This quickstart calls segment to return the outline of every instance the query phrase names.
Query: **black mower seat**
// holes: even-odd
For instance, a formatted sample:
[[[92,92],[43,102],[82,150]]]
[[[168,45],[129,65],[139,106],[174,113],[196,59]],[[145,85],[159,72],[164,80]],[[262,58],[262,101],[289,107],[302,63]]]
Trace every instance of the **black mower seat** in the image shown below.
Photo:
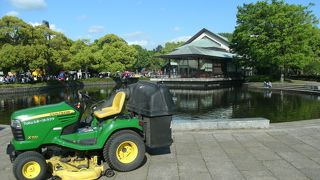
[[[118,92],[115,96],[114,98],[111,106],[102,107],[101,109],[94,111],[94,115],[100,119],[102,119],[111,116],[119,114],[122,110],[125,100],[125,96],[126,96],[124,92]]]

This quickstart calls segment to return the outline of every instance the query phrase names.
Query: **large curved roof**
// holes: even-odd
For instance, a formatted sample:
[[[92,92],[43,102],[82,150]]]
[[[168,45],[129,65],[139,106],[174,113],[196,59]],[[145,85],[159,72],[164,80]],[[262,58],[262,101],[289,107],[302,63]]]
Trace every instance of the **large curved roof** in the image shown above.
[[[225,45],[227,41],[220,36],[218,36],[215,34],[205,29],[203,29],[190,39],[182,46],[177,48],[172,52],[164,55],[159,56],[167,59],[188,59],[193,58],[214,59],[231,59],[236,55],[227,51],[229,50],[228,46]],[[208,34],[213,36],[218,38],[214,39],[212,38],[214,37],[208,37]],[[224,42],[224,46],[222,45]],[[205,33],[207,34],[202,34]]]

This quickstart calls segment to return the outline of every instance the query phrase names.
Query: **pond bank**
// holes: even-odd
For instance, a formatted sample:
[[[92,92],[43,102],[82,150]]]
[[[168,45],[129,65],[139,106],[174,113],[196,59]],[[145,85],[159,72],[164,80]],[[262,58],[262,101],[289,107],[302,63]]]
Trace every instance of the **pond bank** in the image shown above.
[[[92,82],[72,81],[70,82],[65,82],[51,83],[53,84],[48,83],[48,84],[30,85],[14,87],[7,87],[1,86],[0,89],[0,95],[3,94],[23,93],[30,92],[43,92],[49,90],[58,88],[73,87],[81,88],[89,86],[102,86],[115,85],[115,82],[113,81],[104,81]]]
[[[243,86],[244,87],[251,89],[262,89],[280,91],[288,91],[298,93],[313,94],[320,95],[320,84],[319,82],[301,81],[293,81],[290,83],[286,82],[280,83],[282,82],[278,82],[272,83],[272,88],[267,88],[263,87],[263,82],[254,82],[244,83]]]

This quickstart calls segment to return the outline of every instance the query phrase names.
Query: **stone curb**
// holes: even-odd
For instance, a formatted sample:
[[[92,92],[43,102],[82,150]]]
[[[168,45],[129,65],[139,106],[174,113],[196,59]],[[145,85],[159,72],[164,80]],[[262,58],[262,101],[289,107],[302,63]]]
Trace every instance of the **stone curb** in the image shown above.
[[[75,84],[77,83],[70,84],[52,85],[36,87],[24,87],[6,88],[0,88],[0,94],[18,93],[35,92],[45,91],[47,90],[59,88],[70,87],[79,87],[84,86],[82,87],[91,86],[100,86],[109,85],[113,85],[116,83],[114,82],[85,82],[82,84]]]
[[[171,127],[173,131],[187,131],[208,130],[229,129],[260,129],[269,128],[270,122],[271,121],[265,118],[236,118],[234,119],[210,120],[190,120],[186,121],[182,120],[176,121],[172,121]]]
[[[235,119],[224,119],[219,121],[205,120],[195,120],[183,121],[185,120],[172,121],[171,126],[172,130],[175,131],[189,131],[208,130],[229,129],[262,129],[269,128],[270,124],[270,120],[263,118],[237,118]],[[0,128],[8,128],[11,126],[7,125],[1,125],[0,123]]]

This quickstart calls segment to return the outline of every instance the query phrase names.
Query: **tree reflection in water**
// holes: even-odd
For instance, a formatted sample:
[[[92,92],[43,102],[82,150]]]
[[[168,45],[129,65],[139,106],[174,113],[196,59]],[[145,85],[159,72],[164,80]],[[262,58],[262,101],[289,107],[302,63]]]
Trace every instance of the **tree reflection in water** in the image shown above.
[[[269,90],[265,91],[257,90],[248,90],[240,88],[224,88],[204,91],[198,90],[170,90],[173,95],[173,99],[176,105],[177,110],[173,120],[195,120],[204,119],[216,121],[223,119],[253,117],[264,117],[269,119],[273,122],[295,121],[298,120],[320,118],[320,96],[301,94],[296,94],[285,92],[273,92]],[[53,90],[46,93],[36,93],[0,95],[0,124],[9,124],[11,113],[17,110],[40,105],[57,103],[66,100],[72,102],[76,101],[78,89],[70,88]],[[113,91],[115,87],[107,87],[87,88],[83,90],[96,100],[100,100],[107,99]]]
[[[193,90],[171,90],[176,100],[177,113],[174,118],[178,120],[189,120],[208,119],[217,121],[223,119],[253,117],[264,117],[269,119],[273,122],[281,122],[320,118],[320,105],[319,96],[315,95],[297,94],[286,92],[273,92],[270,90],[248,90],[241,88],[225,88],[223,89],[217,89],[205,91]]]

